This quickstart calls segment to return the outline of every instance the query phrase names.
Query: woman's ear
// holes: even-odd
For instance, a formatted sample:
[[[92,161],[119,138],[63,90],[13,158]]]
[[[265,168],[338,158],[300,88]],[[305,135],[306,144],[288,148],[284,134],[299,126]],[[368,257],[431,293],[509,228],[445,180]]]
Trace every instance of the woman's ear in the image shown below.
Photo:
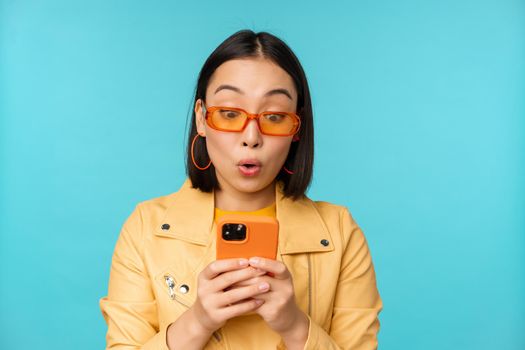
[[[204,111],[202,107],[202,100],[197,98],[194,108],[196,123],[197,132],[200,136],[205,137],[206,133]]]

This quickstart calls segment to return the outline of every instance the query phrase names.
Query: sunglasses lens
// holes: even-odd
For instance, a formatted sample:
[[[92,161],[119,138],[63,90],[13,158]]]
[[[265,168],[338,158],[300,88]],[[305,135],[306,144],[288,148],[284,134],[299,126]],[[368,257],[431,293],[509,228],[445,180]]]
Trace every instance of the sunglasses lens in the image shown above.
[[[211,121],[213,125],[219,129],[227,131],[240,131],[244,125],[247,115],[243,112],[231,109],[226,109],[222,108],[214,111],[211,115]]]
[[[298,122],[294,117],[285,113],[273,112],[266,112],[261,115],[259,123],[260,123],[261,132],[265,134],[278,135],[289,135],[295,132],[297,128]],[[211,114],[209,122],[211,122],[212,126],[220,130],[237,132],[242,130],[246,120],[248,118],[247,114],[239,110],[223,108],[220,108],[213,111]]]
[[[273,112],[269,113],[265,113],[261,116],[260,120],[260,124],[262,131],[269,134],[280,135],[288,135],[295,131],[296,124],[296,120],[290,115],[284,113]]]

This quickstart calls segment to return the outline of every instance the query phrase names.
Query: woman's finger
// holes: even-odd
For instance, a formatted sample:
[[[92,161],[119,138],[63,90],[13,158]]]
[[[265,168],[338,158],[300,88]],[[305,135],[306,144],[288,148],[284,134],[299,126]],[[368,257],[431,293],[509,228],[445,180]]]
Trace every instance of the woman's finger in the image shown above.
[[[210,280],[220,274],[224,272],[235,270],[247,267],[249,264],[247,259],[240,258],[242,259],[234,258],[236,259],[222,259],[214,261],[206,266],[202,271],[200,275],[206,279]]]
[[[261,306],[264,302],[264,300],[258,299],[250,299],[238,302],[230,305],[218,311],[224,314],[225,319],[228,319],[245,314],[256,309]]]
[[[290,273],[284,264],[280,261],[258,257],[251,257],[249,260],[249,264],[254,267],[270,272],[272,277],[279,279],[286,279],[290,277]]]
[[[250,279],[250,280],[257,276],[264,274],[265,272],[256,269],[252,267],[243,268],[243,269],[225,272],[218,276],[213,279],[213,290],[217,291],[225,289],[237,283],[241,283],[245,280]]]
[[[268,273],[264,271],[260,270],[259,270],[258,274],[254,277],[243,280],[233,284],[228,287],[227,289],[231,289],[246,286],[251,285],[265,281],[271,283],[271,278],[270,276],[266,277]]]
[[[258,284],[242,287],[229,290],[221,294],[218,298],[218,304],[221,306],[227,306],[252,297],[266,292],[270,290],[270,286],[268,282],[262,282]]]

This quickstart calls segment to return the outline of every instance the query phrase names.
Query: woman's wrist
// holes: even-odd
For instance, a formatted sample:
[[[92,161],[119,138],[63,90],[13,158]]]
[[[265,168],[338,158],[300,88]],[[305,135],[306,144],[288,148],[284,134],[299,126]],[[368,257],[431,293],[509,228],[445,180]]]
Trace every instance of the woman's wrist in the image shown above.
[[[286,331],[281,333],[281,337],[282,337],[287,349],[293,350],[298,349],[303,349],[307,341],[309,332],[310,322],[308,317],[305,313],[300,310],[299,309],[294,322],[290,328]]]
[[[174,322],[169,325],[166,332],[166,344],[170,350],[181,349],[202,349],[208,341],[213,333],[205,329],[199,322],[194,312],[193,308],[190,308],[185,312]]]

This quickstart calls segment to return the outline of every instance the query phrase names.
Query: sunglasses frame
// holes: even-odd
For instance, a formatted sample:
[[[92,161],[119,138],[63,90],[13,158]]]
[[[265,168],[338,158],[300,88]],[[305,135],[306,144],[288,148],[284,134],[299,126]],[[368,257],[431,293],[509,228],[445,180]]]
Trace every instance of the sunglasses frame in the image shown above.
[[[267,111],[256,114],[249,113],[243,109],[235,107],[219,106],[211,106],[207,108],[205,107],[204,102],[202,102],[206,123],[212,128],[216,130],[228,132],[242,132],[246,127],[249,121],[253,119],[257,120],[257,125],[259,130],[263,135],[278,136],[291,136],[297,134],[300,128],[301,122],[299,115],[295,113],[291,112],[271,111]],[[260,117],[270,114],[276,114],[274,113],[285,114],[291,116],[294,120],[294,128],[292,132],[287,134],[275,134],[263,132],[261,128],[260,121]],[[236,131],[225,129],[220,128],[213,124],[210,117],[213,112],[220,109],[224,109],[233,110],[244,113],[248,116],[247,117],[241,129]]]

